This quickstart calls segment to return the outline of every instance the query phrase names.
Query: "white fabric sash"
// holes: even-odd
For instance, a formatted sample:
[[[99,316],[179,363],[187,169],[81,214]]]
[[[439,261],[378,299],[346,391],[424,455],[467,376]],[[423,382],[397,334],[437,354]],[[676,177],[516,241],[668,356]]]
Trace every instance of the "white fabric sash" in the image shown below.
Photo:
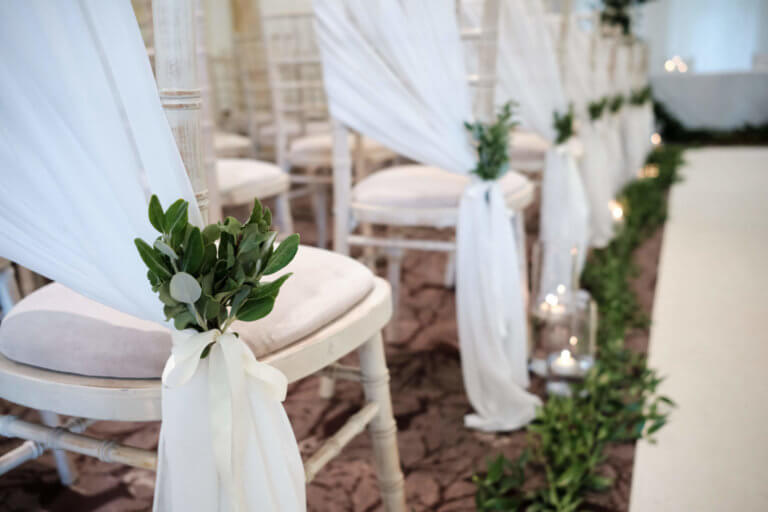
[[[161,429],[159,449],[158,482],[153,511],[160,512],[169,510],[188,511],[254,512],[266,510],[305,511],[305,482],[301,460],[289,423],[280,404],[286,397],[287,380],[284,374],[270,365],[257,361],[250,348],[234,334],[213,330],[202,333],[189,329],[172,333],[173,347],[163,373],[163,424]],[[200,358],[203,348],[212,343],[207,359]],[[263,421],[271,413],[277,416],[275,422]],[[201,446],[202,440],[209,440],[205,446]]]
[[[573,137],[564,143],[550,149],[546,156],[546,167],[543,175],[540,236],[543,246],[543,251],[539,300],[543,300],[544,295],[554,292],[561,284],[570,290],[573,270],[572,249],[578,250],[577,271],[581,271],[585,260],[589,235],[589,208],[577,161],[582,155],[583,151],[580,141]]]
[[[476,181],[469,185],[461,199],[457,232],[457,319],[464,381],[468,396],[476,413],[465,416],[466,427],[489,431],[503,431],[517,429],[532,421],[540,399],[524,390],[528,385],[525,304],[521,293],[522,285],[518,271],[518,259],[515,242],[504,197],[498,182]]]

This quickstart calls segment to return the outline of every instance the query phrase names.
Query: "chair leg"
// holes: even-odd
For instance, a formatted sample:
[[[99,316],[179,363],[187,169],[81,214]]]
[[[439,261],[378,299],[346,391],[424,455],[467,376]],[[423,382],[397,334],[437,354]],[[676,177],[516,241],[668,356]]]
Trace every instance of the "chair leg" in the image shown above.
[[[455,287],[456,267],[456,257],[455,252],[451,251],[447,255],[444,278],[444,286],[447,288],[451,288]]]
[[[374,272],[376,269],[376,257],[377,255],[376,248],[372,246],[364,246],[363,251],[362,262]],[[367,237],[373,237],[374,235],[373,225],[369,223],[361,223],[360,228],[363,235]]]
[[[369,430],[372,440],[376,472],[385,512],[405,512],[406,508],[405,502],[404,479],[400,464],[397,440],[397,428],[393,414],[389,384],[389,374],[386,364],[382,336],[379,332],[358,349],[364,392],[367,400],[378,404],[379,412],[369,425]]]
[[[386,335],[389,340],[398,340],[398,331],[397,327],[399,307],[399,299],[401,283],[401,274],[403,254],[403,249],[397,248],[387,248],[386,251],[388,259],[387,274],[387,278],[391,287],[393,310],[392,316],[389,323],[386,328]]]
[[[11,309],[20,299],[20,293],[16,282],[15,273],[13,268],[10,263],[6,268],[0,271],[0,319],[8,313]]]
[[[294,232],[293,222],[288,193],[285,192],[280,194],[276,198],[276,209],[279,225],[284,235],[288,235]]]
[[[325,185],[321,184],[314,184],[312,192],[312,200],[316,225],[317,231],[317,246],[320,248],[325,249],[327,245],[327,189]]]
[[[523,211],[517,211],[514,217],[514,229],[518,254],[521,285],[523,296],[523,301],[526,313],[527,353],[528,358],[532,357],[534,344],[533,335],[533,324],[531,315],[529,315],[531,298],[531,284],[528,270],[526,236],[524,215]]]
[[[77,473],[72,466],[66,451],[54,449],[52,452],[53,453],[59,476],[61,481],[64,486],[70,486],[74,484],[77,479]],[[39,411],[42,420],[45,425],[52,427],[56,427],[60,426],[60,421],[58,415],[49,411]]]
[[[331,377],[327,376],[321,376],[319,383],[318,396],[323,399],[328,399],[332,398],[335,392],[335,379]]]

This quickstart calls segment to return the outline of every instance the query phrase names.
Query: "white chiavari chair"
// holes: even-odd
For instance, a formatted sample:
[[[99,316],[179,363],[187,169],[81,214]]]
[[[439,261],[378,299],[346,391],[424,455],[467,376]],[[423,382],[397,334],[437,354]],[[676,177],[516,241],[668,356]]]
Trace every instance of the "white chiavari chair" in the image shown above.
[[[274,124],[263,128],[260,137],[267,138],[272,136],[269,127],[274,130],[275,149],[277,164],[290,173],[294,183],[307,185],[312,196],[317,231],[318,246],[324,247],[327,239],[327,193],[332,181],[330,173],[333,163],[333,144],[322,77],[322,64],[314,33],[314,18],[312,12],[262,16],[263,40],[267,55],[268,71],[274,117]],[[372,139],[364,137],[355,139],[350,135],[350,143],[356,146],[355,168],[358,178],[366,175],[368,171],[396,158],[394,153]]]
[[[387,277],[393,290],[394,314],[388,335],[397,338],[396,323],[400,289],[402,259],[406,250],[444,251],[449,258],[445,284],[452,284],[453,255],[456,248],[455,241],[408,237],[408,228],[455,228],[457,224],[459,201],[465,188],[470,182],[469,176],[458,175],[436,167],[416,164],[396,166],[382,169],[364,178],[352,187],[350,161],[342,156],[350,154],[346,128],[338,124],[336,159],[334,166],[334,208],[335,214],[334,239],[336,251],[347,254],[352,246],[380,248],[388,257]],[[495,83],[496,28],[491,17],[484,17],[484,23],[479,27],[463,27],[462,38],[469,51],[480,51],[481,55],[473,60],[478,68],[469,72],[467,78],[474,91],[474,105],[476,118],[487,120],[492,118]],[[523,210],[533,201],[534,187],[531,181],[520,173],[510,170],[499,180],[514,222],[522,275],[527,275]],[[355,233],[350,217],[358,222],[382,226],[388,230],[385,236]]]
[[[104,460],[149,469],[157,467],[157,453],[91,437],[83,432],[95,420],[143,422],[161,420],[161,385],[160,374],[171,347],[170,335],[166,327],[132,317],[86,298],[55,282],[29,295],[15,307],[0,326],[0,398],[41,411],[44,425],[0,415],[0,435],[24,439],[24,444],[0,457],[0,475],[52,449],[56,455],[63,484],[71,484],[76,477],[67,463],[65,450]],[[274,310],[264,321],[244,324],[236,327],[259,359],[280,369],[291,383],[319,372],[362,383],[366,399],[365,405],[304,463],[307,482],[357,434],[368,426],[372,436],[373,456],[385,511],[405,512],[403,477],[400,465],[381,331],[391,315],[390,288],[385,281],[374,277],[366,267],[340,254],[304,246],[286,270],[295,274],[283,287]],[[204,219],[207,213],[206,170],[200,158],[200,92],[195,64],[194,27],[191,2],[155,0],[153,5],[157,54],[157,80],[161,98]],[[360,368],[340,365],[336,361],[353,351],[359,352]],[[71,419],[59,426],[57,414],[68,415]]]

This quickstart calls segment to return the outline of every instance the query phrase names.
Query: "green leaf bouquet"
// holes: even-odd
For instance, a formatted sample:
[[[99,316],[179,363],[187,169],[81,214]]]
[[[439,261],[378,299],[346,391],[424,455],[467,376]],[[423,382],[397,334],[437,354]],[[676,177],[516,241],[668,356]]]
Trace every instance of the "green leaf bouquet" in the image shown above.
[[[140,256],[148,268],[147,276],[154,292],[158,293],[167,320],[173,320],[174,327],[179,330],[191,328],[201,332],[217,329],[223,332],[236,320],[254,321],[264,317],[271,312],[280,288],[291,274],[286,274],[270,282],[262,282],[262,277],[273,274],[285,267],[294,257],[298,250],[299,234],[292,234],[275,247],[277,232],[271,229],[271,212],[256,199],[250,216],[244,224],[232,217],[206,227],[202,231],[188,222],[188,202],[179,199],[164,211],[157,197],[153,195],[149,204],[149,221],[160,234],[151,244],[139,238],[134,240]]]

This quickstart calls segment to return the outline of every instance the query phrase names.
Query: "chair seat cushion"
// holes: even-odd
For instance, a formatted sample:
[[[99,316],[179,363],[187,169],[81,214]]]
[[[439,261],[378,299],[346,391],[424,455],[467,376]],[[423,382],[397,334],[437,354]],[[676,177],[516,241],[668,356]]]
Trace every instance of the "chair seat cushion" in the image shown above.
[[[248,137],[234,133],[217,131],[214,135],[214,148],[216,156],[223,158],[240,157],[246,157],[251,155],[253,151],[251,141]]]
[[[510,168],[526,171],[540,171],[544,168],[547,152],[551,146],[550,142],[538,133],[515,130],[510,133],[509,154]]]
[[[267,121],[260,125],[258,132],[259,141],[263,144],[275,138],[277,133],[277,125],[272,121]],[[331,129],[330,123],[326,121],[317,120],[307,121],[304,128],[308,134],[329,133]],[[301,125],[296,119],[284,119],[285,130],[285,134],[289,137],[298,135],[301,131]]]
[[[328,167],[332,165],[333,138],[331,133],[326,132],[299,137],[293,140],[290,146],[288,157],[292,165],[299,166],[321,165]],[[394,152],[372,139],[363,136],[363,145],[366,156],[372,163],[377,163],[392,159],[396,156]],[[348,140],[350,151],[354,150],[355,139],[354,135],[350,134]]]
[[[124,378],[159,378],[171,347],[170,332],[165,326],[136,318],[95,302],[58,283],[52,283],[41,288],[20,301],[0,325],[0,353],[17,362],[52,370],[90,376]],[[292,344],[340,317],[366,296],[373,287],[373,276],[368,268],[354,260],[332,252],[302,245],[294,261],[271,279],[289,271],[295,273],[284,284],[271,314],[256,322],[235,322],[232,327],[249,345],[257,357],[262,357]],[[157,308],[163,307],[158,299]]]
[[[226,205],[235,205],[253,202],[254,197],[261,199],[273,196],[287,191],[290,186],[290,177],[275,164],[252,159],[217,159],[217,179],[222,203]]]
[[[353,202],[373,206],[415,209],[424,208],[458,208],[463,191],[470,182],[470,176],[449,172],[436,167],[420,165],[404,165],[377,171],[360,181],[353,189]],[[525,207],[530,202],[533,192],[533,185],[525,176],[513,171],[509,171],[499,180],[509,207],[515,210]]]

